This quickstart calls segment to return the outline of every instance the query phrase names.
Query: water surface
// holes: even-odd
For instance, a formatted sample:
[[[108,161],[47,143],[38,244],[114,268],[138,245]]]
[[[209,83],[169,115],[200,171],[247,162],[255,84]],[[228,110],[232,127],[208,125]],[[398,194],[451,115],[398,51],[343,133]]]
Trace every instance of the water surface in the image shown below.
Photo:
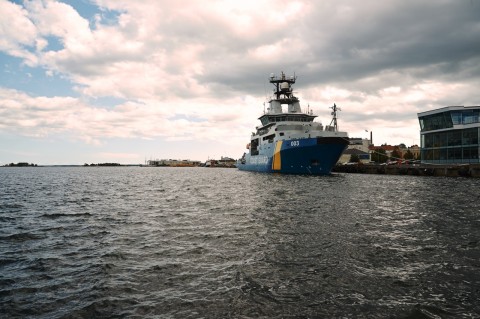
[[[80,167],[74,168],[39,167],[35,168],[0,168],[0,317],[11,318],[317,318],[480,318],[480,203],[478,198],[479,180],[458,178],[341,174],[323,177],[293,176],[241,172],[234,169],[109,167]]]

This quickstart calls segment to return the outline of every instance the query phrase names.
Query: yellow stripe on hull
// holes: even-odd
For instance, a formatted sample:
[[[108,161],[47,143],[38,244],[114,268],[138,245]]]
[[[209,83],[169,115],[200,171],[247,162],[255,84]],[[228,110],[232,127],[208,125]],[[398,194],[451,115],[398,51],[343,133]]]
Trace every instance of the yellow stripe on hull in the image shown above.
[[[281,140],[276,142],[275,150],[273,156],[272,166],[272,170],[281,170],[281,157],[280,152],[282,144],[283,141]]]

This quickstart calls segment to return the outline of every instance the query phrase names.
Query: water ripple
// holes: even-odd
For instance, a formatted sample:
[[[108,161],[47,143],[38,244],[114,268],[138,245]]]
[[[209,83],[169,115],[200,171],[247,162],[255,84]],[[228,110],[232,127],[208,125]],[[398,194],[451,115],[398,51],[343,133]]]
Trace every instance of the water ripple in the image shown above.
[[[0,316],[15,318],[202,318],[471,318],[480,316],[478,301],[480,297],[480,203],[476,200],[479,181],[470,179],[340,174],[326,177],[288,176],[248,173],[230,169],[172,168],[83,168],[50,168],[0,169]]]

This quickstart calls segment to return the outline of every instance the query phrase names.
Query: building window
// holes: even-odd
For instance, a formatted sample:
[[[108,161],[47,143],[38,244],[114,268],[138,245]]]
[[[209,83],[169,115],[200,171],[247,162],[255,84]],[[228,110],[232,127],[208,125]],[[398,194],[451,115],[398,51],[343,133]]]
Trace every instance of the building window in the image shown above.
[[[443,147],[447,146],[447,132],[441,132],[440,134],[439,132],[436,143],[438,146],[439,147]]]
[[[427,116],[420,118],[420,122],[421,130],[424,131],[436,130],[440,129],[449,128],[453,127],[451,115],[447,112],[442,112],[444,113],[435,114]]]
[[[442,161],[446,161],[447,159],[447,149],[445,148],[443,148],[439,150],[439,159]]]
[[[462,149],[461,147],[457,147],[455,148],[449,149],[449,160],[461,160],[462,158]]]
[[[462,131],[460,130],[453,130],[455,131],[450,131],[448,134],[448,146],[457,146],[461,145],[462,137]]]
[[[462,124],[462,112],[458,111],[452,111],[451,114],[452,119],[452,123],[455,125],[459,125]]]
[[[437,143],[441,146],[439,147],[444,147],[448,145],[447,142],[447,138],[448,134],[447,132],[443,132],[438,135],[440,135],[439,138],[439,143]]]
[[[470,148],[466,147],[467,148],[463,148],[463,159],[470,159]]]
[[[466,160],[474,160],[478,159],[478,147],[466,147],[464,148],[463,149],[463,159]]]
[[[477,147],[472,147],[471,150],[471,159],[473,159],[478,160],[479,152],[479,148]]]
[[[478,129],[476,128],[470,128],[472,129],[467,129],[463,130],[463,134],[462,143],[463,145],[467,145],[478,144]]]
[[[430,161],[433,159],[433,150],[429,149],[425,150],[422,150],[423,156],[422,155],[423,160]]]
[[[427,148],[433,147],[433,142],[434,144],[433,139],[434,141],[433,136],[433,134],[426,134],[425,136],[424,134],[425,140],[424,147]]]
[[[478,123],[478,112],[474,112],[473,110],[471,111],[464,111],[462,115],[463,115],[463,124],[467,124]]]

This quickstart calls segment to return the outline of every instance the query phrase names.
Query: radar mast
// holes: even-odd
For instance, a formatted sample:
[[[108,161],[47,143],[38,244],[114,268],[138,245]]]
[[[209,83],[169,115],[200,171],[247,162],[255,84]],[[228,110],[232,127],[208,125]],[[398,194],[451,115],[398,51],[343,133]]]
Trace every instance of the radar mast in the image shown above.
[[[333,116],[332,120],[330,124],[331,127],[333,123],[333,125],[334,131],[338,131],[337,118],[337,111],[341,111],[341,109],[337,107],[335,103],[334,104],[332,107],[330,107],[333,111],[331,113],[332,117]]]

